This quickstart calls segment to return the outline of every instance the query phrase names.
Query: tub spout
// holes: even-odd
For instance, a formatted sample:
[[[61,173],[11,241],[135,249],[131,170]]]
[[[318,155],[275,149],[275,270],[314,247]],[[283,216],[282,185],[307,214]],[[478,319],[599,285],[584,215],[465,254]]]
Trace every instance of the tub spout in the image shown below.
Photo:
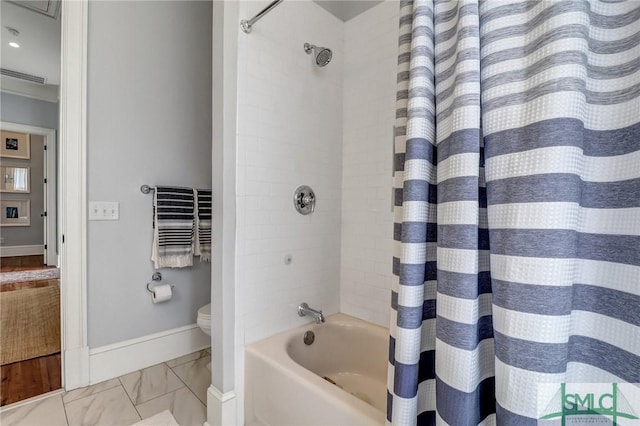
[[[325,322],[325,320],[322,310],[317,310],[310,308],[307,303],[303,302],[298,307],[298,315],[302,317],[306,316],[310,316],[314,318],[316,323],[320,324]]]

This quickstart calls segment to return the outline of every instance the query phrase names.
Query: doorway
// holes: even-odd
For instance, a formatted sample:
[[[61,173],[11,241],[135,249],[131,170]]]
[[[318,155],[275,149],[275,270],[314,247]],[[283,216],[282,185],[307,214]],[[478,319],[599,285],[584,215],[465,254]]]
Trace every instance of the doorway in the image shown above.
[[[0,165],[2,169],[0,223],[1,240],[0,279],[0,360],[1,395],[0,406],[6,405],[62,388],[60,313],[60,277],[58,263],[56,229],[57,206],[56,197],[56,130],[4,122],[0,122],[0,148],[5,148],[0,157]],[[17,152],[6,152],[7,143],[12,147],[17,139]]]
[[[0,222],[2,233],[0,237],[0,256],[3,258],[25,256],[42,256],[44,265],[54,267],[59,266],[57,236],[57,149],[56,130],[0,121],[1,143],[7,144],[6,140],[18,140],[30,146],[23,157],[0,156],[2,179],[0,180],[2,196],[2,215]],[[14,213],[20,217],[9,218]]]
[[[0,202],[0,346],[1,406],[6,405],[62,388],[61,310],[58,231],[57,140],[60,120],[61,2],[34,2],[15,0],[1,2],[2,49],[0,84],[0,163],[2,167]]]

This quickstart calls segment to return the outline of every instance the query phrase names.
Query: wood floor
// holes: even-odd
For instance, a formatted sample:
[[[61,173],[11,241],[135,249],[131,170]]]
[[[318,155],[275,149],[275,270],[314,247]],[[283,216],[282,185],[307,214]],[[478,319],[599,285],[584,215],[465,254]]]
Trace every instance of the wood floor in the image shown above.
[[[5,291],[19,290],[22,289],[43,287],[50,286],[59,286],[59,279],[50,279],[46,280],[28,281],[21,282],[0,284],[0,292]]]
[[[61,353],[51,355],[13,363],[0,366],[0,376],[1,380],[0,393],[0,407],[61,388],[62,383],[61,379]]]
[[[26,256],[4,257],[0,258],[0,272],[10,272],[50,268],[50,267],[44,264],[44,255],[34,255],[32,256]],[[52,269],[55,266],[51,266]]]
[[[26,360],[0,366],[0,406],[6,405],[62,388],[61,361],[61,353],[56,354]],[[0,273],[48,268],[44,263],[44,256],[34,256],[5,257],[0,259]],[[59,286],[59,279],[49,279],[51,280],[29,281],[4,284],[0,285],[0,291],[8,291],[47,286]]]

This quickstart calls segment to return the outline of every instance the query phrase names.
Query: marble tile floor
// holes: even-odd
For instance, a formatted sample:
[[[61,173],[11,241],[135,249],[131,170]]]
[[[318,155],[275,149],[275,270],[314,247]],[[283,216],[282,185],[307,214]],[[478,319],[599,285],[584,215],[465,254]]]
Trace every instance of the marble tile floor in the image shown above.
[[[210,348],[91,386],[66,392],[62,392],[34,402],[18,406],[14,408],[10,406],[0,411],[0,425],[5,426],[78,426],[90,425],[121,426],[130,425],[168,409],[181,426],[201,426],[206,420],[206,393],[210,380],[210,373],[206,367],[210,360]]]

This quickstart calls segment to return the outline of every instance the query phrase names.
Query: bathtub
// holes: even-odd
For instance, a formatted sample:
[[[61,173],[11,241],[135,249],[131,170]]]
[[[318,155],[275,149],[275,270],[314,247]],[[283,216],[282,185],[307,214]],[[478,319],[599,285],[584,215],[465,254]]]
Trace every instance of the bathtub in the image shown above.
[[[287,331],[249,345],[245,349],[245,421],[247,425],[269,425],[273,426],[300,425],[379,425],[385,424],[388,341],[388,330],[344,314],[336,314],[328,317],[324,324],[310,324]],[[311,345],[304,344],[303,337],[306,331],[312,331],[316,337]]]

